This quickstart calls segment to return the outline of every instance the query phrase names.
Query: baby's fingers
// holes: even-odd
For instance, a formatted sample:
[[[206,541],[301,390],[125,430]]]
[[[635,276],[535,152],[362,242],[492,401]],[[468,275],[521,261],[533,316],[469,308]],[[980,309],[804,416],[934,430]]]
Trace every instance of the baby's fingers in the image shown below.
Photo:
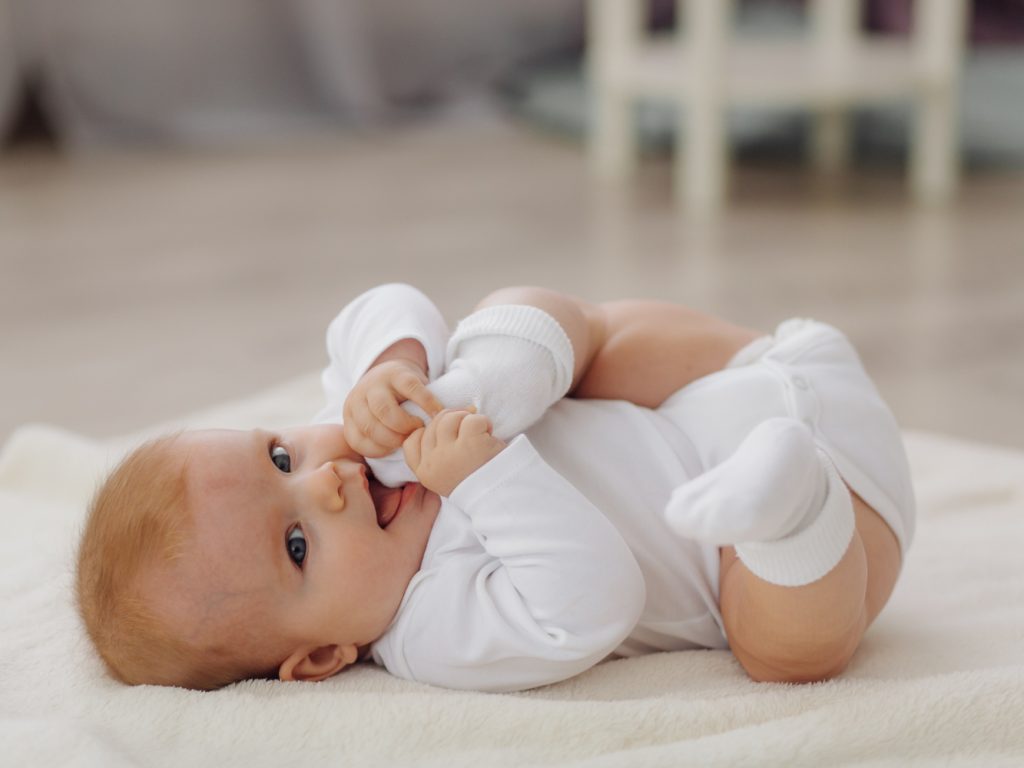
[[[483,414],[471,414],[461,421],[458,432],[459,437],[483,434],[490,434],[492,429],[492,425],[489,419]]]
[[[394,382],[395,392],[404,398],[412,401],[426,412],[429,416],[434,417],[444,409],[443,405],[421,380],[411,374],[408,376],[404,376]]]
[[[398,448],[408,433],[397,433],[378,420],[370,411],[368,402],[351,401],[351,399],[345,403],[343,419],[346,437],[353,448],[363,455],[369,457],[383,456]]]
[[[468,411],[462,410],[446,410],[437,416],[431,424],[436,424],[437,438],[439,442],[454,442],[458,437],[461,424],[471,415]]]
[[[410,434],[403,443],[403,450],[406,462],[411,470],[415,473],[417,472],[422,458],[422,444],[425,433],[425,429],[421,427]]]
[[[399,448],[405,437],[388,429],[378,422],[367,420],[361,422],[351,421],[345,423],[345,434],[347,440],[354,450],[364,457],[375,458],[384,456]]]
[[[367,407],[374,419],[401,438],[408,435],[413,431],[423,425],[420,419],[411,415],[400,406],[393,395],[387,390],[371,390],[367,396]]]

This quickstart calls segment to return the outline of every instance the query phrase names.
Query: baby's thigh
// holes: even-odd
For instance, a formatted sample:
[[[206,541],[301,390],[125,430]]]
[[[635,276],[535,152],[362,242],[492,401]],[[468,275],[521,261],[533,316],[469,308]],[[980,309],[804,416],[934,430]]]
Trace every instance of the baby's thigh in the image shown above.
[[[890,527],[879,514],[855,493],[851,491],[856,523],[856,530],[862,541],[867,562],[867,581],[865,597],[865,608],[867,615],[867,627],[871,624],[884,607],[892,593],[901,569],[901,553],[897,538]],[[719,584],[724,584],[727,573],[737,559],[734,546],[720,547],[720,563]]]
[[[901,570],[901,553],[898,541],[893,531],[878,512],[873,509],[856,494],[851,491],[856,517],[856,528],[861,538],[866,556],[868,572],[865,601],[868,627],[884,607],[892,593]]]
[[[671,395],[694,381],[721,370],[738,351],[763,334],[677,304],[650,300],[621,300],[599,304],[606,323],[607,335],[573,392],[573,397],[593,399],[622,399],[647,408],[658,408]]]

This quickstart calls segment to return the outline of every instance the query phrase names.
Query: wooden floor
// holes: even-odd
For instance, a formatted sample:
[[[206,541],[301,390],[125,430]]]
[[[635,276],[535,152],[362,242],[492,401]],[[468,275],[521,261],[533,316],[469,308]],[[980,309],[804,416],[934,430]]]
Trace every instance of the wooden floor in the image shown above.
[[[684,302],[767,330],[789,315],[814,316],[845,329],[903,425],[1024,448],[1024,172],[989,173],[967,177],[958,204],[943,212],[921,212],[910,206],[899,169],[860,172],[835,188],[794,164],[740,168],[734,178],[732,209],[716,222],[692,221],[672,209],[668,162],[653,158],[624,192],[598,187],[588,178],[581,147],[503,122],[476,120],[287,149],[254,149],[218,154],[134,154],[70,161],[51,154],[22,152],[0,162],[0,442],[21,423],[43,420],[94,436],[113,435],[249,393],[322,367],[324,328],[343,303],[374,284],[401,279],[425,289],[454,323],[483,293],[506,284],[543,284],[588,298],[654,297]]]

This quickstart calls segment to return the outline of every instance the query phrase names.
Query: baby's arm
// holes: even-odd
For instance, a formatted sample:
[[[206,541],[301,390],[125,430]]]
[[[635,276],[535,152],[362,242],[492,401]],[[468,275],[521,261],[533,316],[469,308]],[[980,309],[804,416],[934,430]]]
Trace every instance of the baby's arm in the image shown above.
[[[518,435],[501,450],[459,482],[449,496],[452,506],[467,517],[474,535],[445,543],[445,556],[430,560],[410,586],[395,625],[375,646],[375,657],[396,675],[451,688],[498,691],[520,690],[569,678],[600,662],[630,634],[644,608],[646,587],[640,565],[616,528],[591,501],[546,463],[524,435]],[[439,470],[474,453],[456,450],[438,464]],[[470,439],[483,422],[476,416],[464,416],[461,426],[470,425]],[[432,421],[420,436],[455,414],[449,411]],[[459,441],[444,437],[444,429],[437,444],[456,449]],[[411,464],[424,464],[410,455]]]
[[[446,345],[450,334],[440,310],[420,291],[406,284],[386,284],[368,290],[347,304],[329,325],[326,338],[329,362],[322,375],[327,404],[314,421],[333,421],[341,418],[345,401],[367,371],[389,359],[400,358],[420,368],[424,377],[435,378],[443,371]]]
[[[344,402],[324,410],[318,420],[335,419],[343,413],[346,435],[353,447],[368,457],[401,463],[401,456],[391,453],[413,429],[428,421],[439,405],[450,408],[474,408],[489,417],[496,437],[506,440],[522,432],[568,392],[574,374],[574,350],[563,324],[576,337],[581,329],[572,325],[574,316],[557,317],[531,305],[507,305],[484,308],[466,317],[449,339],[438,311],[426,296],[410,286],[390,284],[370,290],[350,303],[332,323],[327,337],[332,359],[323,379],[331,403]],[[371,464],[379,479],[388,484],[410,479],[384,470],[385,477]],[[394,345],[385,350],[384,341]]]
[[[327,333],[328,364],[321,375],[327,403],[313,419],[317,422],[336,422],[344,417],[346,436],[353,443],[353,448],[368,457],[367,462],[376,478],[387,486],[395,487],[416,479],[405,463],[400,450],[401,442],[420,421],[384,416],[384,423],[366,424],[379,418],[359,420],[354,411],[367,412],[374,408],[380,413],[391,410],[386,403],[382,410],[381,399],[404,398],[403,386],[397,378],[408,372],[420,383],[436,377],[443,371],[446,345],[450,334],[441,312],[429,298],[412,286],[395,283],[378,286],[361,294],[346,305],[330,324]],[[418,398],[427,413],[437,412],[424,389]],[[375,370],[390,363],[393,371]],[[395,447],[389,454],[385,449],[389,442]],[[397,362],[410,369],[403,372]],[[426,415],[422,410],[414,416]]]

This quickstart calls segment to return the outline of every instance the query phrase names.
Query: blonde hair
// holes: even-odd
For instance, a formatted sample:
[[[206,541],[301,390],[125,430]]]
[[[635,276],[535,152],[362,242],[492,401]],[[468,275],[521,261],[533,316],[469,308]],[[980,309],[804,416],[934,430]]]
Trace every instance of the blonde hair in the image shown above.
[[[77,563],[76,592],[77,605],[89,636],[112,676],[128,684],[174,685],[209,691],[247,677],[269,677],[277,670],[247,668],[222,645],[196,646],[179,637],[154,613],[140,584],[145,571],[172,563],[180,554],[194,523],[187,506],[186,457],[173,449],[180,432],[149,441],[131,452],[115,469],[94,495],[80,542]]]

